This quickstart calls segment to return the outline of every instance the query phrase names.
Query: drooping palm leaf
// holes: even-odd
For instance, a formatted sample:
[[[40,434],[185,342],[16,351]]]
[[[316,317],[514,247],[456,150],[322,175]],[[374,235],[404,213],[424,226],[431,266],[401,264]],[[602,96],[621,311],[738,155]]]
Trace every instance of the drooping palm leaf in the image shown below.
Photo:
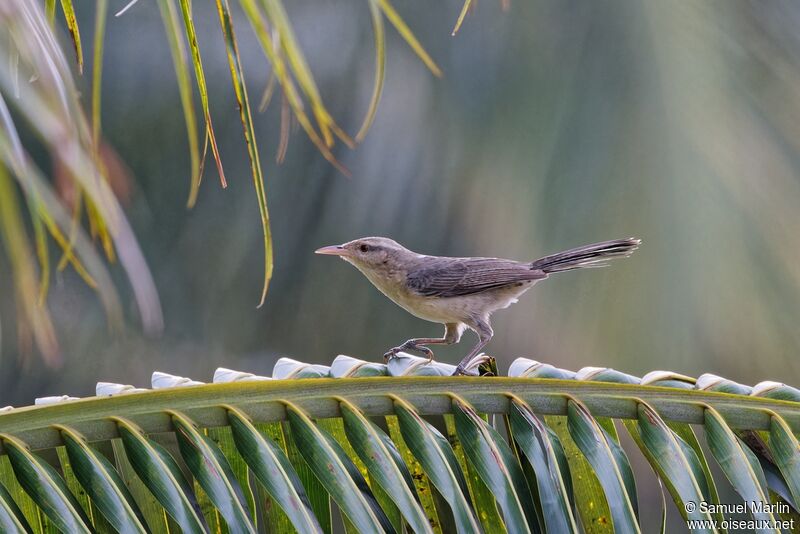
[[[16,194],[5,195],[5,202],[27,205],[32,219],[39,265],[26,267],[31,276],[41,271],[40,283],[18,285],[18,302],[43,301],[50,271],[46,240],[48,233],[64,252],[64,264],[69,263],[93,287],[97,288],[112,324],[120,325],[121,316],[114,287],[103,263],[95,252],[83,230],[75,226],[54,191],[51,180],[45,178],[23,144],[18,129],[24,126],[36,136],[84,199],[90,223],[97,232],[110,259],[119,254],[119,259],[131,282],[145,328],[152,332],[161,329],[161,312],[153,283],[137,243],[119,204],[105,178],[106,172],[98,157],[97,145],[93,140],[99,136],[99,115],[95,114],[95,135],[85,119],[79,95],[66,60],[39,4],[22,0],[5,1],[0,12],[0,58],[0,164],[11,173],[23,195],[25,203],[20,203]],[[37,316],[22,314],[22,320],[34,334],[38,346],[50,364],[57,362],[57,350],[52,343],[43,342],[41,327],[48,310],[38,304]],[[103,14],[99,11],[95,58],[100,58]],[[72,2],[63,1],[62,5],[71,25]],[[8,228],[24,241],[28,239],[24,232]],[[8,57],[18,57],[20,61],[9,68]],[[20,81],[34,78],[36,83],[27,82],[22,91]],[[99,64],[93,77],[99,82]],[[12,260],[17,266],[23,260]],[[13,118],[9,108],[16,112]],[[8,252],[12,255],[26,252]]]
[[[456,35],[460,29],[469,11],[472,6],[472,0],[465,0],[454,27],[451,33],[452,37]]]
[[[74,46],[77,64],[80,72],[83,72],[83,66],[84,62],[80,32],[77,21],[72,0],[61,0],[61,4],[66,23],[68,29]],[[54,12],[54,8],[48,7],[48,12],[52,14]],[[50,19],[52,20],[52,15],[50,15]]]
[[[501,509],[498,528],[510,532],[575,532],[579,521],[586,532],[634,532],[643,530],[635,485],[625,450],[620,444],[612,421],[622,420],[685,518],[716,521],[716,515],[686,508],[685,502],[716,502],[704,450],[692,443],[682,424],[701,425],[712,456],[743,500],[795,507],[799,472],[796,434],[800,428],[800,391],[774,382],[751,388],[727,381],[702,379],[689,388],[679,375],[662,373],[641,379],[606,369],[587,369],[574,373],[520,359],[511,367],[511,377],[434,377],[430,370],[445,364],[420,364],[414,357],[403,356],[399,365],[382,366],[340,356],[330,368],[283,359],[276,366],[275,379],[220,369],[214,377],[231,383],[207,384],[157,373],[153,382],[178,386],[150,391],[117,386],[118,395],[6,410],[0,414],[0,439],[12,469],[0,469],[0,523],[44,533],[46,521],[78,532],[106,521],[116,529],[201,532],[214,525],[242,532],[295,529],[299,532],[330,532],[329,501],[341,510],[347,530],[397,532],[405,523],[417,532],[482,531],[477,510]],[[599,491],[608,515],[578,513],[576,494]],[[154,499],[130,490],[120,481],[129,465]],[[483,414],[506,414],[511,437],[504,439]],[[55,470],[47,460],[55,449],[65,445],[69,461]],[[769,432],[767,446],[751,448],[749,433]],[[443,414],[452,421],[453,443],[438,428]],[[473,472],[489,491],[472,491],[466,479]],[[768,512],[753,511],[754,518],[772,520],[781,518],[768,507]],[[110,439],[115,446],[111,461],[102,453]],[[785,500],[778,500],[775,483],[785,488]],[[370,377],[353,378],[360,368],[369,370]],[[163,447],[164,436],[173,436],[175,446]],[[102,384],[102,391],[115,391],[114,385]],[[709,522],[706,531],[722,530]],[[536,378],[537,373],[563,378]],[[587,469],[579,478],[571,471]],[[188,483],[184,468],[196,482]]]
[[[146,331],[158,332],[162,321],[154,286],[134,236],[109,185],[101,148],[101,79],[108,1],[93,4],[95,19],[92,58],[90,103],[82,103],[70,70],[55,34],[55,0],[39,3],[26,0],[8,0],[0,10],[0,162],[18,182],[25,196],[7,195],[5,203],[13,203],[14,217],[6,217],[1,224],[15,224],[5,229],[7,255],[17,255],[12,261],[17,299],[22,309],[20,331],[28,331],[49,364],[58,363],[58,349],[45,304],[51,275],[48,233],[63,250],[58,271],[70,264],[101,296],[113,325],[121,324],[116,294],[103,265],[95,255],[80,224],[85,211],[91,237],[98,239],[108,259],[115,262],[117,254],[131,281]],[[283,159],[288,139],[290,111],[327,160],[347,174],[331,150],[335,136],[352,149],[354,141],[341,129],[327,109],[281,0],[238,0],[273,70],[273,79],[283,92],[283,103],[279,160]],[[210,145],[223,188],[226,181],[213,124],[200,46],[195,28],[191,0],[179,0],[182,26],[173,0],[158,2],[172,54],[187,131],[191,166],[188,206],[193,206],[197,199],[207,149]],[[218,1],[217,9],[244,133],[261,220],[264,245],[264,270],[260,304],[264,302],[273,268],[273,253],[266,192],[252,113],[236,41],[234,18],[227,0]],[[8,100],[47,147],[74,191],[71,218],[62,215],[63,207],[51,192],[51,180],[43,179],[16,135],[17,126],[6,109]],[[401,17],[387,1],[370,0],[376,43],[376,81],[370,106],[357,138],[361,141],[374,118],[383,85],[385,47],[382,18],[385,14],[423,61],[438,75],[438,69]],[[73,0],[59,0],[79,70],[83,74],[84,54],[80,30]],[[187,53],[189,49],[204,120],[204,149],[200,152]],[[25,213],[17,204],[29,207],[33,237],[17,221]],[[91,125],[84,118],[83,107],[90,108]],[[133,0],[116,14],[120,16],[137,2]]]
[[[168,40],[175,70],[187,133],[191,164],[190,189],[186,207],[193,207],[196,202],[200,184],[202,171],[197,130],[197,120],[192,99],[192,90],[189,71],[189,63],[185,44],[180,29],[177,9],[173,0],[166,0],[158,3]]]

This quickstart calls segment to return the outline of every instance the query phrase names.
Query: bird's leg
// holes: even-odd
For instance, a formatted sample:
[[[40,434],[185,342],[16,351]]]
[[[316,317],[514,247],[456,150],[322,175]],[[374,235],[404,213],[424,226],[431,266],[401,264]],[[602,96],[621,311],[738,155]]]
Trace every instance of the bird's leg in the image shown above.
[[[473,348],[468,355],[463,358],[454,371],[453,376],[462,375],[466,373],[466,367],[473,358],[486,346],[493,336],[493,331],[488,321],[477,317],[472,324],[468,324],[477,334],[479,338],[478,342]]]
[[[456,343],[460,340],[461,332],[457,323],[449,323],[445,325],[446,329],[444,336],[441,338],[419,338],[409,339],[400,346],[392,348],[384,354],[384,360],[388,361],[395,356],[398,352],[410,350],[420,352],[426,355],[429,361],[433,361],[434,355],[432,350],[425,346],[433,344],[447,345]]]

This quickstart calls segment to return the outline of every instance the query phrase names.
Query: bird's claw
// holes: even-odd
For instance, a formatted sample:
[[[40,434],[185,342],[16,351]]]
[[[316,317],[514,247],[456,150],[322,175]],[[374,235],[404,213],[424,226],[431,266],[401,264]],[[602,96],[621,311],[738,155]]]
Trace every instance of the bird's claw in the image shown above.
[[[396,348],[391,349],[384,354],[383,357],[385,363],[387,363],[396,356],[397,353],[400,352],[401,348],[400,347],[396,347]]]
[[[434,354],[432,350],[425,346],[420,345],[416,345],[413,350],[423,353],[427,358],[429,363],[433,362],[434,358]]]
[[[387,363],[397,355],[397,353],[404,351],[415,351],[423,353],[428,359],[428,363],[433,362],[434,358],[434,354],[431,349],[423,345],[411,344],[406,343],[402,345],[391,349],[384,354],[384,362]]]

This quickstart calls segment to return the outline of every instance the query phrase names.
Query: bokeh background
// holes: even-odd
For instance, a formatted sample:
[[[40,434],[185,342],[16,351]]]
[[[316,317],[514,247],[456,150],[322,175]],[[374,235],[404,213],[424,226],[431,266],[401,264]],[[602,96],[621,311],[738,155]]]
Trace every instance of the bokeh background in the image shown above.
[[[437,80],[389,26],[385,92],[372,130],[356,150],[338,147],[335,154],[353,173],[346,178],[323,159],[301,131],[293,133],[283,165],[274,162],[280,136],[279,100],[256,118],[275,243],[275,272],[266,304],[257,310],[263,265],[260,220],[214,3],[193,3],[215,126],[230,187],[222,191],[210,158],[195,209],[185,209],[189,186],[189,155],[175,76],[158,8],[143,1],[121,17],[108,19],[103,78],[103,132],[128,169],[124,205],[158,287],[166,325],[161,336],[144,336],[121,268],[111,267],[128,308],[125,333],[112,333],[96,295],[70,270],[54,277],[48,300],[63,352],[61,367],[46,366],[34,350],[19,345],[8,265],[0,256],[0,405],[29,405],[35,397],[54,394],[91,395],[98,380],[146,386],[154,369],[207,381],[218,365],[267,375],[281,355],[326,364],[339,353],[377,361],[385,350],[411,337],[439,335],[441,327],[414,318],[387,300],[347,263],[312,254],[316,248],[368,235],[386,235],[419,252],[446,255],[477,255],[529,259],[593,241],[638,235],[645,243],[633,257],[606,269],[560,274],[539,285],[514,306],[494,315],[495,337],[488,349],[504,370],[515,357],[524,356],[574,370],[586,366],[612,367],[636,375],[663,368],[695,376],[707,371],[749,384],[769,379],[800,385],[800,40],[800,4],[788,0],[610,1],[518,0],[502,10],[500,2],[481,1],[454,38],[449,35],[462,3],[397,0],[394,4],[445,73]],[[361,124],[373,87],[373,40],[367,4],[359,1],[296,0],[284,3],[325,100],[340,125],[353,134]],[[270,70],[245,19],[239,16],[237,34],[252,101],[257,102]],[[93,11],[87,3],[76,3],[90,70]],[[647,473],[639,495],[645,511],[660,504],[660,494]],[[455,363],[475,341],[469,333],[459,346],[437,349],[437,358]],[[644,514],[644,527],[656,528],[657,514]],[[643,473],[650,468],[636,455],[633,468]],[[77,80],[89,102],[89,79]],[[42,152],[38,165],[49,171],[49,160]],[[722,502],[735,502],[728,487]],[[71,59],[67,35],[60,38]]]
[[[216,130],[230,187],[223,191],[209,159],[197,206],[188,212],[189,156],[174,72],[158,9],[146,1],[108,22],[103,81],[103,133],[128,167],[131,179],[125,207],[157,284],[166,322],[159,337],[144,337],[129,299],[129,324],[123,335],[111,334],[96,296],[69,270],[55,278],[49,300],[64,355],[62,367],[51,368],[18,347],[8,269],[0,269],[3,329],[0,359],[0,404],[30,404],[34,397],[53,394],[90,395],[98,379],[146,386],[154,369],[207,381],[218,365],[267,375],[280,355],[324,364],[340,353],[377,361],[386,349],[410,337],[439,335],[440,327],[412,317],[386,299],[345,262],[313,255],[313,249],[367,235],[386,235],[419,252],[446,255],[478,255],[530,259],[589,242],[634,235],[645,241],[635,256],[605,269],[561,274],[537,286],[516,305],[494,315],[495,338],[488,349],[505,369],[514,357],[525,356],[564,367],[607,366],[638,375],[654,369],[668,369],[695,376],[706,371],[750,384],[769,379],[800,385],[800,36],[800,4],[789,1],[658,2],[530,0],[512,2],[506,11],[497,2],[481,1],[456,37],[449,36],[461,3],[403,0],[395,5],[444,72],[443,79],[434,77],[389,26],[385,92],[372,130],[357,149],[338,148],[336,154],[353,173],[348,179],[327,163],[300,131],[291,136],[284,164],[275,164],[281,107],[275,103],[256,118],[274,235],[276,266],[266,305],[257,310],[262,268],[260,222],[218,20],[212,3],[194,2]],[[373,40],[367,5],[359,1],[296,0],[285,4],[325,100],[339,123],[350,133],[358,128],[372,92]],[[246,20],[240,17],[237,33],[252,100],[257,101],[270,72]],[[437,350],[439,359],[455,363],[474,341],[469,334],[460,345]],[[94,15],[88,4],[77,3],[82,28],[91,29]],[[112,266],[124,295],[125,277]]]

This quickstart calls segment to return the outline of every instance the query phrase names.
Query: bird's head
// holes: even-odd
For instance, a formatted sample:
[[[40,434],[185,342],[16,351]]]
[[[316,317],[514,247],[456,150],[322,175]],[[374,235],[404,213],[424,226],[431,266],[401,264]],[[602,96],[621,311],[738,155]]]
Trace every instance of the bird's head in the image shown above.
[[[402,267],[404,260],[417,255],[391,239],[383,237],[364,237],[343,244],[324,247],[314,251],[318,254],[338,256],[342,259],[352,264],[363,272],[372,271],[395,270]]]

